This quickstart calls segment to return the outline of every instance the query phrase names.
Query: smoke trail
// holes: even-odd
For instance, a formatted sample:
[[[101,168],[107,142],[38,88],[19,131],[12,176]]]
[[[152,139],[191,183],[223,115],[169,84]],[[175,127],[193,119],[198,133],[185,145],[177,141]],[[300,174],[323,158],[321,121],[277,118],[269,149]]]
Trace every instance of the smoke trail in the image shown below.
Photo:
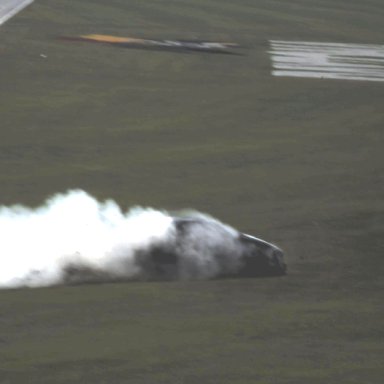
[[[150,209],[134,208],[124,215],[116,203],[111,200],[101,203],[83,191],[76,190],[63,194],[59,194],[50,199],[42,206],[34,210],[22,206],[0,207],[0,231],[1,235],[0,250],[0,287],[37,286],[45,286],[63,283],[74,269],[95,271],[107,278],[132,278],[138,275],[140,271],[133,258],[135,251],[147,247],[151,244],[167,236],[171,229],[172,218],[167,214]]]
[[[189,212],[187,216],[197,218],[201,223],[190,228],[186,231],[177,227],[170,213],[136,207],[124,214],[114,201],[99,202],[84,191],[74,190],[64,194],[59,194],[47,200],[43,206],[33,209],[22,206],[0,207],[0,288],[49,286],[58,284],[133,279],[151,279],[161,276],[168,279],[189,278],[207,278],[215,276],[222,270],[235,268],[236,260],[233,256],[239,253],[236,249],[235,239],[237,235],[236,231],[203,214]],[[163,270],[159,271],[156,261],[160,260]],[[223,254],[219,263],[215,258],[218,253]],[[182,255],[177,265],[172,262]],[[215,223],[214,227],[207,223]]]

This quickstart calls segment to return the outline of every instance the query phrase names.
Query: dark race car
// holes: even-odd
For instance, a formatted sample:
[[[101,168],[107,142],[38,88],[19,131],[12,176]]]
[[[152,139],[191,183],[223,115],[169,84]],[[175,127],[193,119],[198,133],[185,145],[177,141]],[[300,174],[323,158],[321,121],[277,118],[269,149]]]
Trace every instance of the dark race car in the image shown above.
[[[138,250],[135,260],[137,265],[143,272],[142,277],[146,279],[165,279],[163,280],[212,278],[229,277],[255,277],[280,276],[286,274],[287,268],[284,259],[284,252],[276,246],[263,240],[237,231],[215,220],[204,217],[196,218],[174,218],[171,235],[163,242],[153,244],[149,249]]]

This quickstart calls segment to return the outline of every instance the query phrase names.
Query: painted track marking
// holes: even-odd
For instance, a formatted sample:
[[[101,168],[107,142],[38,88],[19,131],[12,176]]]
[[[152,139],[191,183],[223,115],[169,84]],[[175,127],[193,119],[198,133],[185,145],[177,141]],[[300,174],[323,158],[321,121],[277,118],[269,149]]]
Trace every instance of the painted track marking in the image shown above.
[[[273,66],[272,75],[279,76],[336,79],[349,80],[372,81],[384,82],[384,45],[362,44],[326,43],[316,42],[287,41],[270,40],[271,49],[270,52]]]
[[[35,0],[1,0],[0,9],[0,26],[4,23],[9,19],[14,16],[23,9],[34,1]]]

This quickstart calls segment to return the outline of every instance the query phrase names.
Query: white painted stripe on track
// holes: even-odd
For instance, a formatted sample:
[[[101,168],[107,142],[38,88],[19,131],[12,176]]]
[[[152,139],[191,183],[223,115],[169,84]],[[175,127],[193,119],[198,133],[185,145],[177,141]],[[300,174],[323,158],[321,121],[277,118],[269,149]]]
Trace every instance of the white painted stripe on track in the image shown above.
[[[270,40],[271,49],[270,52],[273,66],[272,75],[277,76],[316,78],[369,81],[384,82],[384,45],[366,44],[353,44],[313,42]]]
[[[32,3],[35,0],[1,0],[0,7],[0,26],[4,23],[9,19],[14,16],[23,9]]]

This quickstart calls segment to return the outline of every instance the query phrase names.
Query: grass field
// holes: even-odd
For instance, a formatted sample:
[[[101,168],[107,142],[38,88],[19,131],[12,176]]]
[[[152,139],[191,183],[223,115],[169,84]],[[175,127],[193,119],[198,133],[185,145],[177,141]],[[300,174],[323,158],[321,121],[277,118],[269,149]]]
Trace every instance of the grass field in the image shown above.
[[[0,28],[0,205],[19,203],[36,206],[51,194],[79,187],[100,198],[114,198],[125,210],[133,204],[168,209],[192,208],[208,213],[242,230],[278,244],[286,250],[289,273],[285,278],[90,285],[41,289],[0,291],[0,383],[223,383],[297,384],[320,383],[381,383],[384,375],[381,358],[383,354],[383,238],[384,226],[383,83],[271,77],[269,39],[372,44],[383,44],[384,8],[382,1],[310,0],[277,1],[265,0],[109,0],[39,0]],[[197,39],[240,43],[244,56],[183,54],[125,49],[102,45],[63,41],[57,37],[92,33],[164,39]]]

